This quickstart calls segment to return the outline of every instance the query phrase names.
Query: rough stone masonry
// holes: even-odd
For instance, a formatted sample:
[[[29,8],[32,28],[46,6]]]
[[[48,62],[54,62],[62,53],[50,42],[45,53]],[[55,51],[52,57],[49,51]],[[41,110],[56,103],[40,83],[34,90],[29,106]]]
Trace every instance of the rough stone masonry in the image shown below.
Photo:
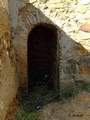
[[[27,44],[28,36],[30,32],[34,27],[36,25],[39,23],[45,23],[52,24],[57,27],[57,39],[58,43],[57,48],[57,61],[59,77],[59,82],[61,86],[62,90],[65,86],[69,85],[73,86],[75,83],[79,81],[84,82],[90,82],[90,34],[80,30],[80,26],[86,23],[90,22],[90,16],[89,18],[90,9],[89,5],[76,2],[77,1],[70,2],[70,1],[54,0],[56,1],[50,0],[13,0],[0,0],[0,120],[7,120],[6,116],[10,105],[13,101],[15,99],[18,85],[24,87],[22,86],[27,86],[27,53]]]

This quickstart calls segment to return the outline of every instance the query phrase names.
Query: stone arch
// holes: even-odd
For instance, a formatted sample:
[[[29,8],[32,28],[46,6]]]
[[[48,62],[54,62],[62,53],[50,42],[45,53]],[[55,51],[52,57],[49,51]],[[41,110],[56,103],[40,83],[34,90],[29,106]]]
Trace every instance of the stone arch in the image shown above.
[[[58,48],[57,52],[58,56],[57,54],[58,57],[57,58],[59,62],[59,50],[60,46],[59,44],[60,36],[60,32],[61,32],[57,25],[55,24],[48,18],[38,9],[36,8],[31,4],[28,4],[26,5],[25,6],[20,8],[18,12],[18,24],[17,22],[18,26],[17,24],[16,35],[17,37],[14,38],[13,42],[15,50],[17,62],[17,67],[19,79],[19,87],[22,88],[27,88],[28,81],[27,77],[28,79],[27,72],[27,42],[29,33],[38,25],[42,23],[48,24],[48,25],[50,24],[56,28],[54,29],[58,29],[56,30],[57,32],[57,50]],[[59,88],[59,83],[58,86]],[[57,74],[59,74],[58,72]],[[59,65],[58,66],[59,68]]]

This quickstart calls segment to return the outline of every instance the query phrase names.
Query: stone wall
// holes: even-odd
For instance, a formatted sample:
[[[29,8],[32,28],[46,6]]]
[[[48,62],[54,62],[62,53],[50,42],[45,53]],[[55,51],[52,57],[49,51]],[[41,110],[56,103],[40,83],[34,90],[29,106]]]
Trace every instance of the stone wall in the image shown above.
[[[56,1],[48,0],[24,0],[21,2],[17,0],[17,6],[16,8],[18,12],[17,13],[17,20],[16,29],[15,27],[13,28],[14,32],[14,38],[13,42],[16,52],[17,63],[18,71],[20,79],[20,84],[25,84],[25,83],[27,79],[27,43],[28,35],[31,30],[36,24],[41,23],[41,22],[55,24],[53,25],[57,26],[58,32],[58,41],[59,45],[58,47],[60,48],[58,52],[59,56],[58,58],[59,62],[59,70],[60,76],[59,81],[63,84],[71,83],[73,84],[78,81],[81,81],[88,82],[90,77],[90,52],[90,33],[81,32],[79,28],[81,24],[82,25],[88,15],[89,11],[89,7],[87,12],[84,10],[87,10],[87,6],[83,8],[84,7],[77,2],[75,1],[69,2],[71,1],[54,0]],[[84,18],[82,17],[85,16]]]
[[[80,3],[76,3],[76,0],[72,2],[64,0],[54,0],[56,1],[48,0],[22,0],[24,1],[17,0],[13,2],[12,0],[6,1],[8,0],[0,0],[0,120],[3,120],[8,119],[6,116],[10,106],[13,101],[15,101],[17,86],[18,86],[16,80],[19,80],[18,82],[20,86],[26,86],[27,84],[27,44],[28,36],[30,32],[35,25],[39,23],[45,23],[52,24],[57,27],[57,38],[58,43],[57,58],[58,63],[57,66],[59,74],[59,82],[63,89],[65,87],[64,86],[69,84],[74,85],[76,81],[77,82],[90,82],[89,77],[90,79],[90,33],[82,32],[79,28],[83,23],[90,20],[89,13],[90,15],[90,10],[88,6],[84,6],[79,4]],[[15,55],[14,53],[13,46],[15,50]],[[16,60],[15,62],[15,58],[16,56]],[[17,66],[17,70],[16,72],[16,68]],[[18,79],[17,78],[18,75]]]
[[[15,57],[13,48],[11,38],[10,22],[8,12],[8,7],[6,3],[8,2],[6,1],[0,0],[0,120],[4,120],[9,119],[5,116],[7,116],[9,109],[9,107],[13,101],[16,97],[16,91],[17,87],[16,82],[16,74],[15,61]]]

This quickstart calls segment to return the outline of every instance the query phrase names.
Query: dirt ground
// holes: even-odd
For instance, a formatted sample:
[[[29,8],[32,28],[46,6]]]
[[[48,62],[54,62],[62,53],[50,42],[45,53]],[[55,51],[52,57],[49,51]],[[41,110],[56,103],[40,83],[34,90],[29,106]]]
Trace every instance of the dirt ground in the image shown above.
[[[90,93],[86,92],[82,92],[80,93],[76,96],[73,98],[66,101],[62,103],[60,102],[56,102],[56,103],[54,102],[49,104],[42,108],[42,110],[40,110],[40,115],[39,120],[90,120]]]

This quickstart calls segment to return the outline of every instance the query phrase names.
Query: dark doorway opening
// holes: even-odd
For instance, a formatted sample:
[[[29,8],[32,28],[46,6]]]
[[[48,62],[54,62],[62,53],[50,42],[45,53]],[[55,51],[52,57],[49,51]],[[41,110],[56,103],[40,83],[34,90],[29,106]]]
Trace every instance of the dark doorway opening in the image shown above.
[[[56,70],[55,65],[57,61],[56,62],[57,50],[57,30],[55,26],[51,24],[41,23],[37,25],[31,30],[30,34],[29,32],[28,41],[28,87],[29,93],[31,90],[31,92],[35,90],[38,87],[40,91],[43,91],[44,93],[44,89],[42,89],[42,86],[47,89],[50,90],[54,90],[56,82],[55,74]]]

